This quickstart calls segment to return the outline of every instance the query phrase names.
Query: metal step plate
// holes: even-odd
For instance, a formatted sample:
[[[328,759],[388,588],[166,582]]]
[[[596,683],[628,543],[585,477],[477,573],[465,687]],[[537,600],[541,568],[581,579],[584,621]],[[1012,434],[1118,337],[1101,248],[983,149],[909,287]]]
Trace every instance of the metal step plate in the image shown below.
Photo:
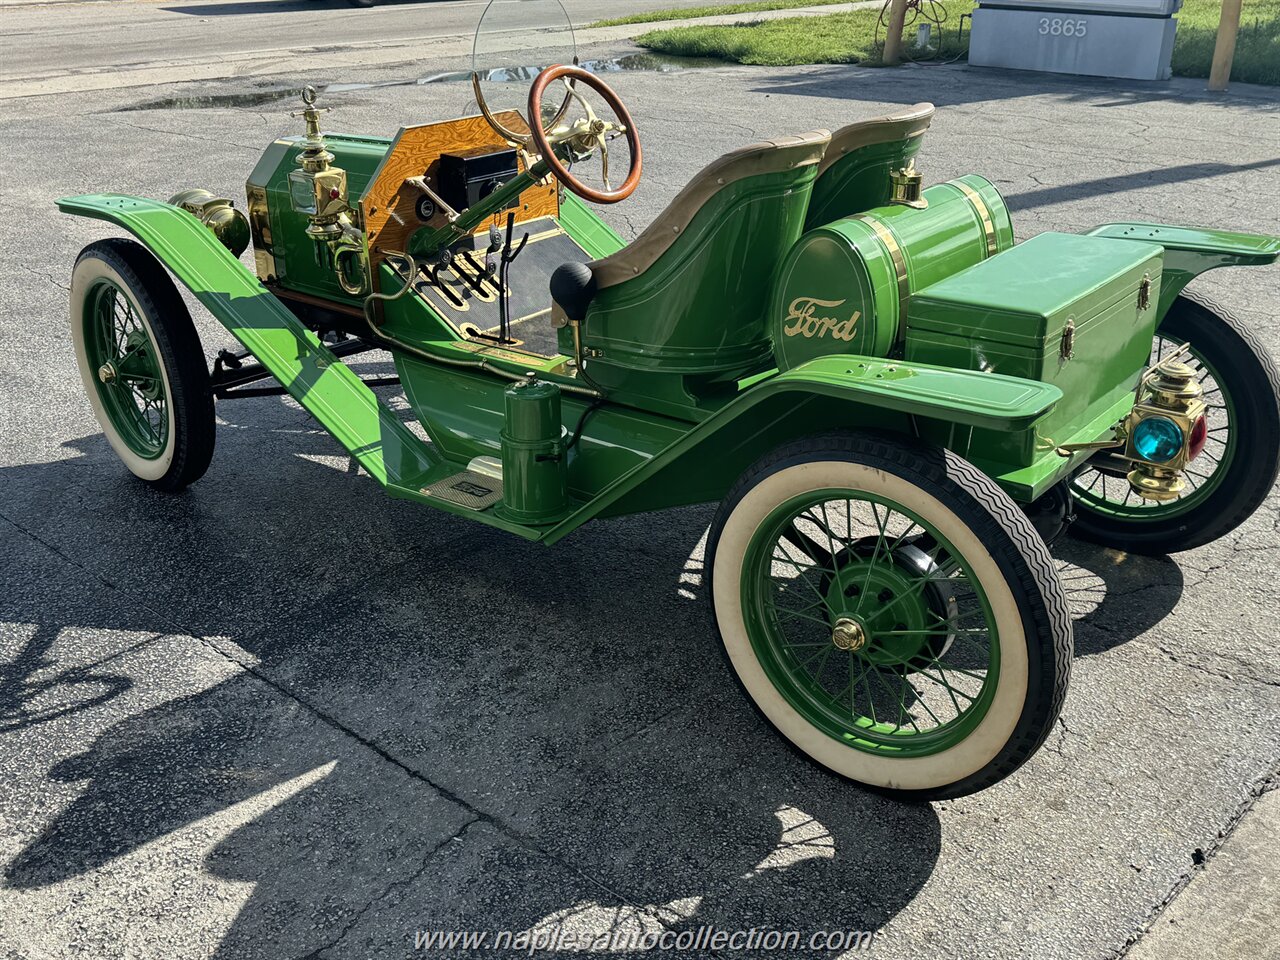
[[[470,510],[481,511],[488,509],[501,499],[503,486],[501,477],[497,478],[470,470],[466,470],[423,488],[422,493],[446,501]]]

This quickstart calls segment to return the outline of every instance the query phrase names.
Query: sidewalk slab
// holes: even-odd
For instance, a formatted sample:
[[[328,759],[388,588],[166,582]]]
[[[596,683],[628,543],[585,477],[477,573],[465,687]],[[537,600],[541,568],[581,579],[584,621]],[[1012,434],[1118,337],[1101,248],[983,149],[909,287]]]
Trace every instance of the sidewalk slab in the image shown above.
[[[1280,854],[1280,789],[1263,794],[1228,839],[1127,954],[1125,960],[1202,960],[1207,956],[1219,960],[1270,960],[1280,955],[1280,874],[1277,870],[1277,858]]]

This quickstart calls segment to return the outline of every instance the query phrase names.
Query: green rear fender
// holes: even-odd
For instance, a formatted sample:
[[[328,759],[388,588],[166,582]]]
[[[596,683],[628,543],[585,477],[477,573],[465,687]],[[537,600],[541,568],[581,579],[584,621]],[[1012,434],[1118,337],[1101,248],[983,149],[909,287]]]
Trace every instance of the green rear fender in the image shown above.
[[[1091,231],[1089,235],[1154,242],[1166,248],[1158,316],[1162,319],[1178,296],[1192,280],[1204,272],[1221,267],[1269,265],[1280,259],[1280,237],[1149,223],[1113,223],[1102,225]]]
[[[1029,431],[1063,396],[1053,385],[1011,377],[858,356],[820,357],[754,385],[737,399],[601,491],[582,510],[546,534],[547,543],[562,538],[587,519],[635,513],[721,499],[745,469],[775,446],[804,436],[842,429],[867,429],[954,440],[954,446],[966,448],[974,430],[1004,432]]]

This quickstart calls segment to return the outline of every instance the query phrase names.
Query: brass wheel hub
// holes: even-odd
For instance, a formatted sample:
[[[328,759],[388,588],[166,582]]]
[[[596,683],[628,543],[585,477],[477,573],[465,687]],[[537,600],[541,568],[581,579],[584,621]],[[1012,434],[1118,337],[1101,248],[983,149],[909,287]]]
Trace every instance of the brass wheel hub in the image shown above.
[[[836,622],[832,631],[832,642],[838,648],[845,651],[855,652],[861,649],[866,645],[867,639],[866,633],[862,625],[854,619],[846,617],[840,617]]]

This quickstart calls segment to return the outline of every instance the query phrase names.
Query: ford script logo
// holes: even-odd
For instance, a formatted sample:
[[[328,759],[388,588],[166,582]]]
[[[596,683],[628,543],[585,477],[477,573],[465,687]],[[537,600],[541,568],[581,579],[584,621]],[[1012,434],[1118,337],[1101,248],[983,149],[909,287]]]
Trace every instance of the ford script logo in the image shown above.
[[[790,305],[788,314],[784,319],[783,333],[787,336],[801,335],[807,338],[821,338],[829,332],[834,340],[852,341],[855,339],[857,322],[861,313],[856,311],[848,319],[842,320],[836,317],[822,316],[816,314],[820,308],[824,310],[838,307],[844,304],[846,300],[828,301],[810,297],[798,297]]]

